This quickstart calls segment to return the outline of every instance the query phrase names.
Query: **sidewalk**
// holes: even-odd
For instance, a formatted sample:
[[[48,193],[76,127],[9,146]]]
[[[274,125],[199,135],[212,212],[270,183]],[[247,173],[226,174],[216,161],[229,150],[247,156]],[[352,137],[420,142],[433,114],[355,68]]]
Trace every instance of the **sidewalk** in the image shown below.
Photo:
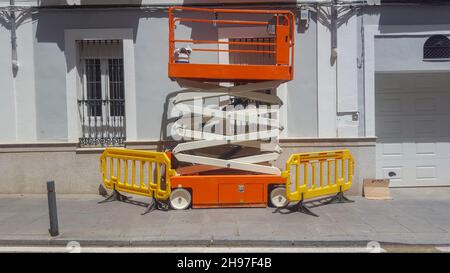
[[[120,202],[97,204],[103,197],[94,195],[57,195],[60,236],[52,238],[48,233],[49,224],[46,195],[0,195],[0,245],[65,245],[73,239],[83,245],[114,246],[160,246],[186,245],[205,246],[212,245],[317,246],[365,246],[369,240],[383,243],[422,244],[433,245],[450,245],[450,188],[417,188],[415,189],[391,189],[392,200],[380,201],[367,200],[362,197],[351,197],[356,203],[323,205],[311,209],[321,217],[315,217],[299,213],[285,214],[274,213],[274,208],[230,209],[192,209],[185,211],[153,211],[146,215],[141,215],[145,208],[137,205]]]

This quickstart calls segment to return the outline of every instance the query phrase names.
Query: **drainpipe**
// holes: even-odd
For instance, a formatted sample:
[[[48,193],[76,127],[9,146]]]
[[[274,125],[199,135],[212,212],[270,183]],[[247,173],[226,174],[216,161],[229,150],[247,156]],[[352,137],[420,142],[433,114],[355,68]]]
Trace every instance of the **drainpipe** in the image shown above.
[[[17,43],[16,38],[17,40],[16,31],[16,21],[15,4],[15,0],[10,0],[10,21],[11,41],[11,57],[12,69],[14,77],[16,76],[19,65],[18,61],[17,50]]]
[[[337,21],[338,15],[337,6],[337,0],[333,0],[331,4],[331,13],[330,23],[331,45],[331,62],[335,67],[335,85],[336,99],[335,103],[336,111],[336,127],[335,136],[339,138],[339,127],[337,123],[337,122],[339,115],[339,90],[338,81],[339,83],[338,75],[338,71],[337,58],[338,54],[337,47]]]
[[[337,56],[338,52],[337,51],[337,21],[338,15],[337,6],[338,2],[337,0],[333,0],[333,1],[331,5],[331,48],[332,59],[335,63]]]

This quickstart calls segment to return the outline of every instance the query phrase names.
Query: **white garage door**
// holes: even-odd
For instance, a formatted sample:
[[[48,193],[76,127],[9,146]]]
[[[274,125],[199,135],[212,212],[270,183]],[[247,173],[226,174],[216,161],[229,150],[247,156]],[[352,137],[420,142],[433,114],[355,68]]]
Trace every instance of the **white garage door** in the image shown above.
[[[450,185],[450,73],[434,73],[414,74],[406,73],[404,74],[376,74],[376,96],[377,174],[377,178],[390,178],[392,187]]]

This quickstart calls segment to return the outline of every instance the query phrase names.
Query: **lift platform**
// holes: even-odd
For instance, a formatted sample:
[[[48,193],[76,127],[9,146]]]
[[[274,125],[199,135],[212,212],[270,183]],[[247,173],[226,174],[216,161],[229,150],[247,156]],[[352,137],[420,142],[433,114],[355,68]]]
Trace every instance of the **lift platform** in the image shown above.
[[[193,79],[203,81],[210,81],[233,82],[241,81],[245,82],[275,80],[288,81],[293,79],[294,40],[294,16],[291,11],[281,10],[217,9],[186,7],[170,7],[169,12],[169,77],[173,79]],[[179,47],[190,47],[192,51],[192,56],[189,63],[179,63],[173,53]],[[192,31],[190,36],[183,36],[186,26],[198,29],[212,35],[199,34],[202,39],[196,39]]]
[[[170,7],[169,12],[169,48],[168,77],[178,83],[181,88],[171,100],[172,110],[170,136],[178,144],[165,152],[141,151],[113,148],[107,148],[100,159],[105,187],[113,190],[117,198],[119,191],[148,196],[159,202],[168,202],[173,209],[224,207],[264,207],[270,204],[278,208],[284,208],[291,202],[297,202],[298,211],[310,211],[302,205],[304,200],[338,193],[337,202],[346,201],[341,194],[351,186],[354,169],[354,162],[350,152],[346,150],[293,154],[286,163],[286,169],[282,171],[274,165],[282,151],[278,143],[278,136],[283,129],[279,121],[279,109],[283,103],[277,95],[277,88],[282,84],[293,79],[294,45],[294,14],[289,10],[212,9],[192,7]]]

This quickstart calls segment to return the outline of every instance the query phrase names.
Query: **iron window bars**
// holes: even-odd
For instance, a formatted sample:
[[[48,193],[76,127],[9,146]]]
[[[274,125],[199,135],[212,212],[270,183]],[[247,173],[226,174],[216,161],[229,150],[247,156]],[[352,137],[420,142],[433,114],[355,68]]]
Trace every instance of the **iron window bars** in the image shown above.
[[[85,50],[80,61],[82,75],[81,93],[78,100],[82,136],[79,138],[80,146],[119,146],[123,145],[126,138],[125,121],[124,73],[123,64],[123,58],[112,51],[105,55],[96,57],[91,53],[97,50],[91,48],[101,46],[106,47],[119,41],[116,40],[112,41],[80,41],[80,50]],[[85,49],[90,47],[90,51]],[[109,52],[106,48],[104,52]]]

